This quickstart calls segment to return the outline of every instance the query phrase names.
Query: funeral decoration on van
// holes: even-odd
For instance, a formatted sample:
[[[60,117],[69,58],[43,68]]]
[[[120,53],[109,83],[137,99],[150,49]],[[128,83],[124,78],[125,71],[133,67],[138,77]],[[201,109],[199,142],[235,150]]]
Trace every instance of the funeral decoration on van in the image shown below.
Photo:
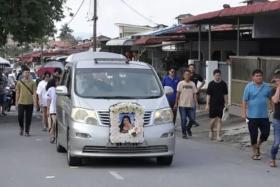
[[[120,103],[110,107],[110,124],[111,122],[110,131],[110,139],[111,143],[143,143],[144,141],[144,136],[143,127],[144,121],[143,119],[144,115],[144,111],[143,107],[137,104],[133,103]]]

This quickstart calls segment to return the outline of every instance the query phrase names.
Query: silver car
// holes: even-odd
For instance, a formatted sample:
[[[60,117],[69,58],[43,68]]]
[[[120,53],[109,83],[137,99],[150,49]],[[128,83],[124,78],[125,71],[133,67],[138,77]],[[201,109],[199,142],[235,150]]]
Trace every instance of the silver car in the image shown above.
[[[56,146],[58,152],[67,151],[68,165],[79,165],[82,157],[156,157],[159,165],[171,165],[175,151],[175,128],[172,121],[173,117],[165,94],[169,94],[174,91],[167,88],[163,89],[160,81],[155,71],[150,65],[140,62],[128,61],[124,56],[117,54],[101,52],[86,52],[72,55],[67,59],[67,63],[60,86],[56,88],[57,96],[57,142]],[[117,124],[118,116],[114,118],[110,112],[111,107],[125,103],[131,103],[142,108],[142,119],[139,120],[143,126],[139,143],[135,142],[134,136],[136,131],[129,135],[119,133],[114,141],[112,137],[112,120],[115,119]],[[115,141],[124,137],[128,137],[131,142],[124,140],[119,142]]]

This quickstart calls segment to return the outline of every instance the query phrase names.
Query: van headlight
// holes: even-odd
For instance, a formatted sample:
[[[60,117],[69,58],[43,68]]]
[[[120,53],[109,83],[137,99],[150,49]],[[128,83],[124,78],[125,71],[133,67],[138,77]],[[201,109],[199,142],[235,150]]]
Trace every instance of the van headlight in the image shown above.
[[[173,113],[171,108],[164,108],[166,109],[161,109],[156,111],[154,117],[154,124],[158,125],[162,124],[171,123],[173,122]]]
[[[79,108],[73,108],[71,114],[71,118],[75,121],[80,123],[84,123],[94,125],[98,125],[97,115],[95,111],[94,110],[90,110]]]

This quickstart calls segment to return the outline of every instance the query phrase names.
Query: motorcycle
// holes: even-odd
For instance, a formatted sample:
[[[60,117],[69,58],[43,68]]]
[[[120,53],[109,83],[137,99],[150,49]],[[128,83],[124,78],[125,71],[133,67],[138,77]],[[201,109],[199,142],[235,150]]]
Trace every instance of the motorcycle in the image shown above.
[[[15,105],[15,86],[13,85],[9,85],[11,86],[7,86],[5,89],[4,105],[4,110],[8,112],[10,112],[12,104],[13,105]]]

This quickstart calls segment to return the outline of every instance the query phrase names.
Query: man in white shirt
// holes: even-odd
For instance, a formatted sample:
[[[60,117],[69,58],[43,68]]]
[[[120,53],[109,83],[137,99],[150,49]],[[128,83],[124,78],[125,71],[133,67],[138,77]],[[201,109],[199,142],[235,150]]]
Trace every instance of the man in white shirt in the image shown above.
[[[189,137],[187,136],[192,136],[192,132],[191,129],[194,122],[193,110],[195,106],[198,106],[197,101],[197,89],[195,85],[195,83],[190,80],[191,76],[191,72],[188,70],[186,70],[183,75],[184,79],[178,83],[177,88],[176,103],[175,101],[174,109],[178,109],[176,108],[179,107],[180,116],[181,120],[182,136],[185,140]],[[188,126],[187,123],[187,117],[188,119]]]
[[[49,72],[45,72],[44,74],[44,78],[43,80],[39,82],[37,89],[37,93],[39,100],[39,105],[41,109],[42,114],[43,130],[43,131],[47,131],[48,127],[47,108],[47,97],[46,92],[47,94],[46,86],[51,76],[51,73]]]

